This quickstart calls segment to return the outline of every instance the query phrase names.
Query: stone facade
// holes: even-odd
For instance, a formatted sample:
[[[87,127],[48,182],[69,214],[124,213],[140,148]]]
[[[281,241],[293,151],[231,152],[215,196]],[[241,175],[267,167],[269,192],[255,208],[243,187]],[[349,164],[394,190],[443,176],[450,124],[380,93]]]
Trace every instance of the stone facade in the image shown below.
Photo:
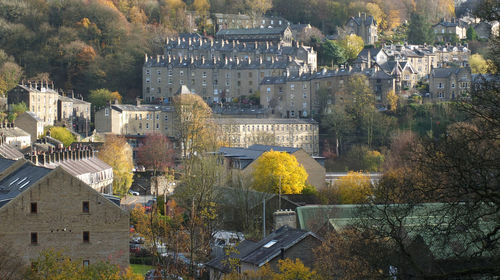
[[[220,129],[220,141],[229,147],[238,147],[247,148],[254,144],[271,145],[277,145],[291,147],[302,148],[307,154],[314,155],[319,155],[319,127],[318,123],[310,119],[278,119],[274,118],[270,119],[244,118],[215,118],[215,122]]]
[[[95,127],[97,132],[102,133],[109,133],[121,135],[144,135],[150,133],[160,133],[170,137],[175,137],[174,118],[174,110],[172,106],[143,105],[139,104],[137,105],[115,104],[106,107],[96,112],[95,117]]]
[[[441,41],[449,41],[451,36],[456,36],[459,40],[466,39],[466,33],[467,27],[465,23],[455,18],[454,18],[449,21],[445,21],[444,19],[432,27],[435,34],[436,40]]]
[[[430,98],[434,101],[451,100],[455,99],[459,97],[467,94],[470,88],[472,79],[471,76],[471,71],[468,67],[466,68],[439,68],[433,69],[430,76],[429,83]]]
[[[249,96],[257,93],[261,81],[268,76],[281,76],[289,74],[302,74],[310,71],[309,66],[302,61],[288,57],[280,60],[273,57],[269,60],[260,59],[254,60],[248,58],[244,60],[229,58],[220,59],[219,57],[209,60],[202,57],[197,59],[193,57],[188,58],[167,56],[163,58],[159,56],[155,59],[147,58],[143,70],[143,98],[146,102],[157,103],[169,103],[182,84],[188,86],[192,92],[200,95],[207,103],[232,102],[236,101],[243,96]]]
[[[372,45],[378,41],[377,27],[377,23],[373,16],[369,15],[365,13],[361,13],[356,17],[351,17],[346,23],[343,28],[346,34],[354,34],[362,38],[366,45]]]
[[[262,28],[275,27],[288,26],[289,22],[283,18],[277,17],[260,17],[252,19],[249,15],[243,14],[233,14],[213,13],[212,15],[217,31],[224,29],[238,29],[243,28],[245,29],[258,27]]]
[[[36,140],[44,134],[44,123],[35,113],[28,111],[27,111],[17,117],[15,121],[16,121],[15,125],[25,131],[31,135],[31,143],[35,142]]]
[[[8,102],[9,106],[13,104],[24,102],[26,105],[28,110],[36,114],[43,122],[44,126],[50,125],[54,125],[54,123],[57,119],[57,108],[58,92],[54,90],[54,86],[45,81],[41,81],[39,82],[30,82],[18,85],[13,89],[8,92]]]
[[[218,31],[215,35],[216,39],[223,40],[237,40],[245,42],[271,42],[285,46],[289,46],[292,44],[293,36],[292,32],[289,26],[282,26],[280,27],[263,28],[235,29],[223,29]]]
[[[27,264],[36,259],[41,251],[47,249],[60,250],[74,260],[87,261],[91,264],[101,261],[109,261],[120,265],[123,269],[129,265],[129,214],[117,205],[65,171],[61,168],[56,168],[37,180],[15,197],[0,207],[0,244],[12,246],[23,260]],[[19,173],[25,168],[27,163],[20,162],[15,164],[1,173],[0,181],[2,185],[8,184]],[[32,167],[42,169],[41,167]]]
[[[58,120],[67,126],[72,128],[75,132],[80,133],[87,135],[90,129],[91,113],[91,103],[84,101],[82,97],[78,98],[71,97],[67,96],[59,96],[58,101]]]
[[[279,117],[288,118],[299,118],[314,116],[319,113],[320,109],[328,105],[343,104],[352,97],[344,88],[353,75],[358,74],[365,75],[370,86],[373,90],[376,98],[376,102],[380,104],[387,104],[386,96],[389,92],[395,90],[395,79],[376,66],[369,69],[343,69],[332,71],[323,70],[315,73],[292,77],[268,77],[264,79],[260,86],[260,102],[263,107],[272,109],[274,114]],[[323,102],[327,104],[319,104]]]
[[[19,150],[23,149],[31,145],[31,135],[23,130],[17,127],[12,123],[2,123],[0,126],[0,133],[1,143],[9,144]]]

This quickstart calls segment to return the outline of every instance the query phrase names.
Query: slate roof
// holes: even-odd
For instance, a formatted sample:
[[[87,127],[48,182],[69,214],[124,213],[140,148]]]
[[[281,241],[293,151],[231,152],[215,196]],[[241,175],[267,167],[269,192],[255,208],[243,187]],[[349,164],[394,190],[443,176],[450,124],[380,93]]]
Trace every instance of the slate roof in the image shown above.
[[[461,68],[457,68],[453,67],[454,68],[434,68],[431,73],[431,76],[435,78],[446,78],[450,77],[453,73],[458,74],[461,70]]]
[[[299,148],[287,147],[264,145],[256,145],[258,144],[245,148],[220,147],[219,151],[223,156],[232,158],[240,160],[240,169],[244,169],[255,160],[260,157],[263,153],[271,150],[283,152],[288,152],[286,153],[292,154],[301,149]]]
[[[26,114],[37,121],[42,122],[42,120],[34,113],[30,111],[27,111],[23,114]]]
[[[287,226],[284,226],[273,232],[272,232],[259,242],[243,241],[237,248],[239,250],[239,254],[232,255],[231,257],[239,259],[243,263],[248,263],[258,267],[262,266],[280,255],[282,249],[287,250],[306,238],[306,237],[311,236],[320,240],[314,233],[298,229],[291,228]],[[228,273],[228,269],[223,262],[227,257],[221,257],[209,261],[206,265]]]
[[[6,143],[2,143],[1,145],[0,143],[0,157],[2,157],[6,159],[16,160],[20,159],[24,157],[24,155],[14,147],[11,145]],[[1,170],[1,165],[0,168]]]
[[[58,166],[60,166],[69,173],[74,176],[77,177],[84,174],[92,173],[96,173],[110,169],[112,169],[112,167],[98,158],[96,157],[87,158],[76,160],[66,160],[59,162],[53,162],[46,166],[49,168],[54,169]]]
[[[7,128],[0,128],[0,135],[4,136],[5,137],[17,137],[30,136],[30,134],[23,130],[17,127],[11,127]]]
[[[28,162],[24,162],[19,168],[9,174],[4,178],[0,180],[0,207],[1,207],[17,196],[46,175],[51,172],[51,169],[35,166]],[[10,166],[8,162],[0,165],[3,167],[7,166],[7,168]],[[10,161],[11,165],[15,163],[15,161]],[[0,159],[0,161],[8,161],[5,159]],[[0,171],[5,171],[5,168]]]
[[[64,96],[59,96],[59,100],[63,101],[64,102],[70,102],[76,104],[83,104],[90,105],[90,102],[85,101],[77,98],[75,98]]]
[[[238,258],[239,259],[247,254],[252,250],[254,249],[257,243],[249,240],[244,240],[238,244],[235,249],[239,252],[237,253],[232,253],[228,258],[227,256],[223,256],[215,258],[206,263],[205,265],[209,267],[215,268],[220,271],[227,273],[231,271],[229,266],[226,262],[226,261],[230,256],[230,258],[234,259]]]
[[[251,124],[249,125],[256,124],[317,124],[316,120],[310,119],[294,119],[290,118],[286,119],[276,118],[224,118],[215,118],[215,122],[219,124]]]
[[[115,104],[111,105],[111,108],[120,112],[127,111],[156,111],[171,112],[174,110],[173,107],[169,106],[151,105],[138,105],[140,106],[129,104]]]
[[[281,34],[285,31],[287,27],[275,27],[271,28],[259,28],[237,29],[223,29],[217,32],[216,35],[217,37],[222,36],[227,36],[248,35],[266,35]]]

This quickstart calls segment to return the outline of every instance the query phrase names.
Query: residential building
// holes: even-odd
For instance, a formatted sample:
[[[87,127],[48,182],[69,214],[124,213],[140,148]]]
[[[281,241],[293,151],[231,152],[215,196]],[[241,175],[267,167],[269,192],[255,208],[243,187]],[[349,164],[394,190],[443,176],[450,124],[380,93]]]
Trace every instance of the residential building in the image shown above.
[[[2,141],[1,137],[0,139],[0,158],[15,160],[21,159],[24,158],[24,155],[17,149],[13,146]]]
[[[233,14],[213,13],[212,15],[217,31],[224,29],[246,29],[260,27],[260,28],[279,27],[285,27],[289,25],[289,22],[283,18],[274,16],[268,17],[263,17],[253,18],[248,15],[244,14]]]
[[[238,272],[243,273],[246,271],[254,271],[267,264],[274,271],[278,272],[278,260],[289,259],[293,260],[298,259],[308,267],[313,267],[314,261],[314,249],[321,244],[321,240],[318,236],[311,232],[293,228],[288,226],[284,226],[272,232],[260,241],[256,242],[246,240],[242,241],[236,248],[237,253],[232,254],[229,256],[222,256],[211,260],[205,265],[209,268],[210,280],[220,279],[224,274],[232,272],[227,260],[229,258],[238,260]]]
[[[233,102],[244,96],[249,96],[257,93],[260,83],[264,77],[271,76],[297,75],[311,71],[308,64],[300,60],[289,57],[278,59],[271,57],[270,61],[261,59],[253,60],[249,57],[242,61],[238,56],[234,59],[231,57],[207,59],[203,57],[178,57],[170,55],[166,57],[157,56],[156,59],[146,57],[143,69],[143,99],[149,103],[170,103],[178,88],[185,85],[193,92],[201,96],[208,104],[217,103]]]
[[[373,16],[369,15],[365,13],[359,13],[357,17],[353,17],[349,18],[343,28],[343,30],[347,35],[354,34],[361,37],[366,45],[371,45],[375,44],[378,40],[377,28],[377,23]]]
[[[32,143],[34,142],[44,134],[44,124],[43,120],[39,118],[36,114],[30,111],[26,111],[18,116],[17,117],[15,121],[16,126],[30,134]]]
[[[260,102],[263,107],[271,109],[273,114],[279,117],[286,118],[304,118],[317,115],[320,111],[331,105],[342,105],[352,99],[352,95],[346,91],[346,86],[351,78],[357,74],[366,76],[369,85],[373,90],[378,104],[387,104],[387,94],[391,91],[395,90],[395,78],[381,70],[377,65],[369,69],[352,69],[328,70],[324,69],[318,72],[296,76],[266,77],[262,82],[260,86]]]
[[[245,42],[272,42],[275,44],[279,44],[283,46],[291,46],[293,38],[292,32],[289,26],[281,26],[279,27],[264,28],[232,29],[222,29],[218,31],[215,35],[216,39],[223,40],[228,40],[230,41],[237,40]]]
[[[275,151],[286,152],[292,155],[297,159],[298,163],[304,167],[309,176],[308,177],[307,182],[319,189],[323,188],[325,185],[325,168],[312,156],[300,148],[287,147],[283,146],[259,145],[253,145],[245,148],[221,147],[219,151],[224,158],[224,166],[228,176],[226,178],[232,180],[236,180],[239,178],[250,178],[255,168],[256,160],[264,153],[271,150]]]
[[[23,149],[31,145],[31,135],[25,131],[15,126],[14,123],[0,123],[0,134],[1,142],[12,145],[14,147],[19,150]]]
[[[463,96],[467,94],[470,88],[472,79],[471,76],[471,71],[469,67],[463,68],[451,67],[453,68],[436,68],[432,70],[429,81],[429,85],[430,97],[432,101],[450,100],[458,98],[459,96]]]
[[[203,57],[207,60],[212,60],[217,57],[223,60],[227,57],[236,60],[239,56],[240,62],[249,59],[256,61],[260,59],[270,62],[273,57],[278,60],[282,60],[288,58],[300,60],[306,63],[312,71],[316,71],[317,65],[317,54],[312,47],[302,45],[296,41],[289,46],[285,46],[268,41],[262,42],[259,41],[249,42],[238,40],[216,40],[199,37],[179,36],[175,38],[167,37],[166,42],[164,56],[191,57],[197,57],[201,59]]]
[[[49,149],[49,151],[41,151],[34,147],[27,157],[35,166],[42,166],[50,169],[54,169],[60,166],[62,168],[73,176],[79,179],[97,191],[104,194],[113,194],[112,183],[113,185],[113,171],[112,167],[98,158],[97,157],[94,150],[90,147],[84,146],[80,146],[74,149],[58,147]]]
[[[60,251],[74,261],[81,260],[83,266],[101,261],[108,261],[124,268],[129,265],[129,214],[120,208],[120,201],[118,197],[100,194],[82,181],[77,179],[60,167],[53,169],[36,166],[22,159],[17,161],[0,158],[0,246],[7,249],[15,256],[20,258],[27,265],[36,260],[43,250],[53,250]]]
[[[172,106],[158,105],[145,105],[138,102],[137,105],[123,104],[113,104],[100,110],[95,113],[95,128],[98,133],[109,133],[121,135],[127,135],[132,136],[145,135],[149,133],[160,133],[170,137],[175,137],[174,126],[174,110]]]
[[[483,21],[473,25],[473,27],[477,34],[479,39],[483,39],[486,40],[490,38],[492,36],[499,36],[499,30],[500,25],[498,21],[494,21],[490,22]]]
[[[452,37],[455,37],[460,40],[466,39],[466,34],[467,26],[464,22],[459,20],[453,17],[449,22],[443,19],[438,23],[432,26],[435,34],[435,39],[439,41],[452,41]]]
[[[8,102],[9,106],[23,102],[26,104],[28,111],[32,112],[42,120],[44,126],[53,125],[57,118],[57,102],[59,94],[54,88],[53,84],[46,81],[32,82],[26,82],[28,83],[23,82],[8,92]]]
[[[57,120],[66,126],[72,128],[72,130],[78,133],[88,136],[90,128],[91,116],[91,103],[83,100],[83,97],[77,98],[66,96],[59,96],[58,101],[58,116]]]
[[[300,148],[310,155],[319,155],[319,124],[315,121],[311,119],[294,119],[272,118],[261,119],[259,118],[220,118],[214,116],[215,124],[219,127],[220,135],[220,141],[229,147],[235,147],[248,148],[255,144],[272,145],[280,145],[290,147]]]

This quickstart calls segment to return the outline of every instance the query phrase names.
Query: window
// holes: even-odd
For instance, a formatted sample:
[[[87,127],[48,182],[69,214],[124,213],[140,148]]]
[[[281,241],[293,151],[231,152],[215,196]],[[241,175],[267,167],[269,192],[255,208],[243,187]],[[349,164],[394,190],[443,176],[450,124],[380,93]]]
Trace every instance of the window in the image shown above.
[[[105,108],[105,116],[109,116],[109,108]]]
[[[161,78],[158,78],[157,81],[159,83],[161,83]]]
[[[156,119],[159,120],[160,119],[160,115],[158,114],[156,114]]]
[[[146,75],[149,75],[150,73],[150,69],[146,69]]]
[[[294,90],[294,84],[291,84],[290,87],[291,90]]]
[[[89,243],[90,241],[90,235],[89,231],[84,231],[83,234],[83,242],[85,243]]]
[[[146,83],[150,83],[150,78],[146,78]]]
[[[139,129],[142,129],[142,123],[139,123]]]
[[[157,93],[160,94],[161,94],[161,89],[159,86],[157,89]]]
[[[146,123],[146,129],[149,129],[149,123]]]
[[[83,260],[83,265],[85,268],[89,266],[89,260]]]
[[[159,129],[159,123],[156,124],[156,129]]]
[[[451,85],[451,88],[455,88],[455,84],[453,82]]]
[[[168,115],[165,115],[164,118],[165,121],[169,120],[168,119]]]
[[[185,84],[184,83],[182,79],[180,80],[179,81],[180,86],[181,85]]]
[[[37,212],[37,204],[36,202],[32,202],[31,204],[30,211],[32,214],[36,214]]]
[[[161,75],[161,70],[157,70],[157,74],[160,75]]]
[[[268,87],[266,91],[267,91],[268,95],[271,91],[271,88]]]
[[[83,201],[82,204],[82,212],[85,213],[89,213],[89,201]]]
[[[172,76],[172,70],[169,70],[168,72],[168,76]]]
[[[203,72],[202,77],[204,78],[208,77],[207,76],[206,72]]]
[[[185,71],[180,70],[182,71],[179,72],[180,76],[183,76],[184,72]]]
[[[303,98],[306,99],[307,97],[307,93],[303,93]]]
[[[31,244],[34,245],[38,244],[38,234],[36,232],[32,232],[31,235]]]

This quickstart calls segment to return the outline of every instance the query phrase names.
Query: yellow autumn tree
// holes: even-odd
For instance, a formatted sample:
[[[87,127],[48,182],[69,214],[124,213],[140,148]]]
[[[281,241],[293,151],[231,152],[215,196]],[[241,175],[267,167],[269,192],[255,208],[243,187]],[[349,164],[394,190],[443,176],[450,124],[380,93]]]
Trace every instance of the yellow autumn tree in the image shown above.
[[[488,64],[487,60],[485,60],[481,54],[474,54],[469,58],[469,62],[471,69],[472,73],[477,74],[484,74],[488,72]]]
[[[338,195],[341,204],[359,204],[367,202],[368,198],[373,194],[371,183],[369,177],[360,172],[350,171],[347,175],[342,177],[336,181],[334,186]]]
[[[308,267],[304,265],[300,259],[293,260],[286,258],[286,259],[278,261],[278,268],[279,272],[274,272],[268,264],[263,266],[257,270],[253,271],[245,271],[243,274],[235,273],[230,274],[228,278],[225,277],[224,279],[237,280],[255,280],[259,279],[280,280],[311,280],[320,279],[316,271],[312,270]]]
[[[344,49],[345,54],[349,60],[353,60],[357,58],[358,54],[363,50],[364,46],[364,42],[362,38],[361,37],[354,34],[346,35],[343,39],[339,41],[339,45]]]
[[[397,95],[394,90],[391,90],[387,95],[386,100],[387,98],[387,104],[389,108],[388,108],[389,110],[395,112],[397,108],[398,102],[399,97]]]
[[[254,182],[254,188],[259,191],[274,193],[279,193],[281,188],[281,193],[286,194],[297,194],[301,192],[305,186],[308,175],[304,167],[298,163],[297,159],[293,155],[283,152],[275,151],[271,150],[262,154],[257,160],[253,174]]]
[[[133,175],[132,170],[134,166],[132,159],[132,149],[126,141],[124,137],[108,135],[102,149],[98,152],[98,157],[113,168],[113,193],[121,196],[125,196],[129,189],[133,181]]]

